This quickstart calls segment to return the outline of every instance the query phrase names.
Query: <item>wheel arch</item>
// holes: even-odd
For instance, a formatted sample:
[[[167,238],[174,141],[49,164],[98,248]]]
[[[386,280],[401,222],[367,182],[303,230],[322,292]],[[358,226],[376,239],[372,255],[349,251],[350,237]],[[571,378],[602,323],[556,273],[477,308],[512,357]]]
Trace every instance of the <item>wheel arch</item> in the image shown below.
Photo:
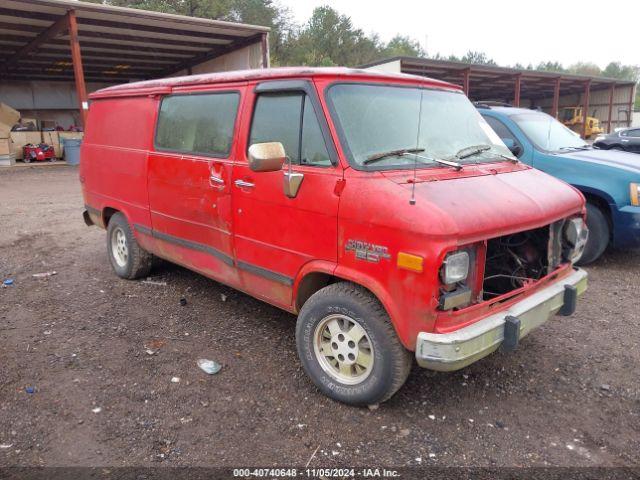
[[[402,329],[398,328],[399,313],[394,306],[390,295],[378,281],[371,277],[360,272],[341,266],[337,266],[329,262],[312,262],[313,266],[305,265],[294,284],[294,310],[296,314],[301,310],[305,302],[315,293],[325,286],[338,282],[349,282],[359,286],[370,292],[381,304],[389,316],[391,322],[401,342],[407,348],[412,349],[416,347],[411,345],[402,334]]]
[[[104,206],[101,212],[101,218],[104,228],[107,228],[110,220],[115,213],[122,213],[126,218],[126,214],[120,210],[116,208],[109,206]]]
[[[584,196],[587,202],[596,206],[604,213],[609,225],[611,235],[613,231],[613,213],[610,206],[616,202],[606,193],[600,190],[595,189],[578,185],[574,185]]]

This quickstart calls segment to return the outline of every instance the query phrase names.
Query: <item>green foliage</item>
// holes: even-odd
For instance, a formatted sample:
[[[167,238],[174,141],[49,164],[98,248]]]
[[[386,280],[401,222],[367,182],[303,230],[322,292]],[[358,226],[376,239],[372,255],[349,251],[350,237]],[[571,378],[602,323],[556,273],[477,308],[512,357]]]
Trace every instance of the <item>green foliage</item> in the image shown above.
[[[477,51],[473,51],[469,50],[461,59],[461,61],[467,63],[487,65],[497,65],[497,63],[492,59],[488,57],[486,53]]]
[[[464,56],[460,57],[454,55],[444,56],[438,53],[429,57],[436,60],[443,60],[461,62],[476,64],[491,65],[496,65],[498,64],[485,53],[483,52],[469,50]]]
[[[417,41],[405,36],[398,35],[385,44],[375,34],[367,35],[361,29],[355,28],[350,18],[327,6],[317,7],[308,22],[301,26],[295,25],[288,10],[272,0],[87,0],[96,3],[100,3],[183,15],[261,25],[270,27],[270,51],[273,65],[294,65],[327,66],[335,65],[356,66],[392,56],[423,56],[424,52]]]
[[[213,1],[209,0],[87,0],[93,3],[101,3],[115,6],[135,8],[160,12],[206,18],[218,19],[224,16],[229,10],[231,6],[232,0],[217,0]]]
[[[287,64],[314,65],[326,66],[333,65],[342,65],[353,66],[372,61],[378,57],[380,49],[379,41],[376,36],[367,37],[362,30],[354,27],[350,18],[327,6],[315,8],[308,22],[291,35],[288,39],[284,54],[277,61]]]
[[[380,52],[383,58],[400,56],[415,57],[425,57],[425,52],[420,45],[418,41],[414,40],[407,36],[395,35]]]
[[[607,77],[620,79],[637,81],[640,80],[640,65],[623,65],[619,62],[612,62],[607,65],[607,67],[602,71],[602,75]]]
[[[535,70],[543,71],[560,72],[565,71],[565,70],[561,63],[560,63],[556,61],[547,61],[545,62],[540,62],[535,68]]]
[[[593,76],[599,76],[602,72],[600,68],[595,64],[591,62],[577,62],[577,63],[570,65],[567,70],[568,73],[584,75]]]

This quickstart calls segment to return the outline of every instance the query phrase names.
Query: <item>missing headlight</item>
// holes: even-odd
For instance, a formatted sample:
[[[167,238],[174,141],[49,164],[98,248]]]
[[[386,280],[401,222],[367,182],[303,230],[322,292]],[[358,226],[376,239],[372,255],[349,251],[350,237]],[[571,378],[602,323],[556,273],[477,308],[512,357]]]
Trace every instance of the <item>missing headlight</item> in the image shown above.
[[[566,221],[563,230],[563,252],[565,258],[573,263],[577,262],[581,258],[588,239],[588,229],[582,218],[578,217]]]

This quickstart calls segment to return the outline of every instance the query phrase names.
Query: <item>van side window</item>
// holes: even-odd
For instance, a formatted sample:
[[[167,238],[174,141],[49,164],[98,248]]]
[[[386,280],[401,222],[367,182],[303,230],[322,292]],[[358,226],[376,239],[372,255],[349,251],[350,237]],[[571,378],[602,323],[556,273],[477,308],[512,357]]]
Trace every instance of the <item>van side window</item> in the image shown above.
[[[331,163],[322,132],[311,101],[305,93],[288,93],[284,94],[261,94],[256,101],[250,135],[249,144],[268,142],[281,142],[293,164],[324,166],[330,166]]]
[[[239,101],[239,94],[235,92],[167,96],[162,101],[159,114],[156,135],[156,147],[160,150],[166,150],[187,153],[208,155],[218,157],[227,157],[230,153],[233,137],[233,133]]]

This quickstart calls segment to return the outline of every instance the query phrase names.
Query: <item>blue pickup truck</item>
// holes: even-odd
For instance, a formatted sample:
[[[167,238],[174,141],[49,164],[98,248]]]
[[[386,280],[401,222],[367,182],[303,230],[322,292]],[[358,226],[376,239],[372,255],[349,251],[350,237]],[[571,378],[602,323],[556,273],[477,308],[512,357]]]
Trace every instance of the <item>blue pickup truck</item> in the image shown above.
[[[502,140],[521,161],[560,179],[580,190],[587,199],[587,224],[589,228],[589,238],[580,264],[592,263],[604,252],[608,245],[618,248],[640,248],[640,156],[619,151],[594,149],[574,133],[552,117],[540,111],[504,106],[494,106],[486,104],[477,104],[478,111]]]

